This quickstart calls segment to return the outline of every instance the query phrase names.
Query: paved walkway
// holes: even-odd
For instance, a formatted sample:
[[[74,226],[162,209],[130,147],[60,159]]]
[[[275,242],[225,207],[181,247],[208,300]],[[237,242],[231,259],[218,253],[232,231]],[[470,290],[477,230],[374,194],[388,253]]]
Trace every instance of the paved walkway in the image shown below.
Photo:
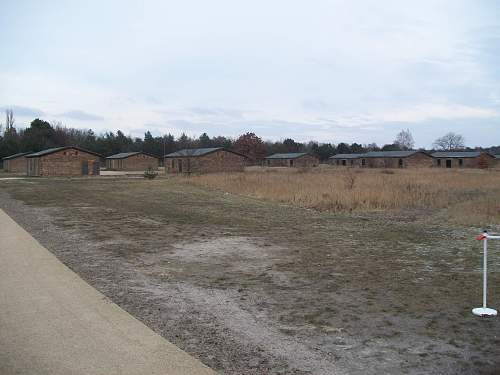
[[[164,339],[107,299],[59,261],[0,209],[0,375],[7,375],[115,375],[211,375],[216,374],[203,364]]]

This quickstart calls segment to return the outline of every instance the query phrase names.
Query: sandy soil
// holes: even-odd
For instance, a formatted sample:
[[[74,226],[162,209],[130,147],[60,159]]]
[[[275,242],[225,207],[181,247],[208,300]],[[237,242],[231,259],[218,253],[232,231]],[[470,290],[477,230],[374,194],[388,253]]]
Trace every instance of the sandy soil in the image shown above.
[[[0,206],[70,267],[115,302],[171,341],[223,374],[429,374],[495,374],[500,367],[500,328],[498,319],[482,320],[471,315],[469,310],[480,302],[480,246],[472,239],[478,228],[450,228],[446,223],[431,220],[429,212],[335,215],[293,208],[188,186],[174,179],[157,181],[105,179],[74,180],[68,179],[32,179],[0,182]],[[490,264],[491,300],[500,304],[500,256],[492,255]]]

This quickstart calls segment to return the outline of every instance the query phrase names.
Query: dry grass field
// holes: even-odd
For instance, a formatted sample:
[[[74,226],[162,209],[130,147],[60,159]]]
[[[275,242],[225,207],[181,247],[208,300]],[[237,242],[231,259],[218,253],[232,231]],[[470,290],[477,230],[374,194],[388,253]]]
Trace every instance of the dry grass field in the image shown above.
[[[223,374],[240,375],[282,374],[295,375],[368,374],[500,374],[500,320],[475,318],[470,309],[481,303],[481,244],[474,239],[483,220],[499,230],[498,212],[483,206],[487,200],[499,205],[498,175],[477,171],[417,174],[413,171],[364,171],[357,173],[351,189],[349,172],[328,170],[320,172],[274,172],[153,179],[101,177],[93,178],[34,178],[19,180],[0,180],[0,206],[60,259],[93,286],[163,336]],[[489,304],[500,308],[500,244],[491,243]],[[329,204],[327,196],[338,199],[341,204]],[[467,207],[477,210],[467,218]]]
[[[198,185],[257,198],[289,204],[304,208],[310,208],[322,211],[339,212],[424,209],[437,211],[445,209],[448,219],[465,225],[489,225],[500,222],[500,171],[415,169],[399,170],[323,168],[307,170],[287,169],[274,170],[269,168],[255,169],[247,173],[213,174],[192,177],[189,181]]]

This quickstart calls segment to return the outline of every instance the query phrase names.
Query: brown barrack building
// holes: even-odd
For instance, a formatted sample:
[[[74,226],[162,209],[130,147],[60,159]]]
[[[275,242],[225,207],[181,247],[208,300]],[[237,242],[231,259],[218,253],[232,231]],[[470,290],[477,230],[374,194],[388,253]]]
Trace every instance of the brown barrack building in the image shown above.
[[[264,165],[270,167],[295,167],[300,168],[315,167],[319,165],[319,159],[314,156],[307,153],[279,153],[268,156],[264,160]]]
[[[363,154],[336,154],[338,155],[331,156],[329,159],[329,163],[336,166],[348,166],[352,167],[361,165],[360,164],[360,159]]]
[[[5,172],[18,173],[26,173],[27,169],[27,161],[26,156],[32,152],[25,152],[23,153],[19,153],[6,157],[2,159],[3,165],[3,169]]]
[[[360,155],[359,164],[361,167],[374,168],[409,168],[432,167],[433,159],[431,155],[423,151],[373,151]]]
[[[48,149],[39,152],[30,154],[26,156],[27,162],[27,176],[73,176],[96,175],[100,175],[100,160],[102,156],[98,154],[81,148],[76,146],[61,147]]]
[[[434,161],[434,166],[442,168],[487,168],[494,167],[498,160],[492,155],[486,152],[474,151],[444,151],[442,152],[436,152],[432,154]]]
[[[164,163],[166,173],[201,173],[224,172],[243,171],[247,161],[247,156],[219,147],[221,148],[207,148],[185,149],[166,155]]]
[[[158,169],[159,162],[158,158],[152,155],[141,152],[128,152],[126,153],[121,153],[110,156],[106,158],[106,168],[110,170],[137,171],[144,171],[150,168],[154,170]]]

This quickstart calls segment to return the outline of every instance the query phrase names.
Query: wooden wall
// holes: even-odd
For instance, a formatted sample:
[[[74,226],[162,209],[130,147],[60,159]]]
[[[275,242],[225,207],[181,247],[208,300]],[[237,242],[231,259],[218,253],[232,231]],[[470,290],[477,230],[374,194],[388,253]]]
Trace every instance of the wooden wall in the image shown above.
[[[239,171],[243,171],[246,164],[246,157],[224,150],[219,150],[202,156],[192,157],[183,157],[165,158],[165,173],[172,173],[198,173],[229,172]]]
[[[359,165],[363,167],[374,168],[413,168],[428,167],[432,167],[433,163],[433,159],[430,155],[423,153],[416,153],[409,156],[400,158],[396,157],[377,157],[365,158],[361,157],[360,160]],[[363,160],[365,160],[365,165],[363,165]],[[403,162],[400,165],[400,159]]]
[[[158,158],[147,155],[142,153],[134,155],[121,159],[106,159],[106,167],[111,170],[137,171],[145,171],[150,167],[157,171],[159,163]]]
[[[292,159],[265,159],[264,166],[273,167],[291,167],[302,168],[315,167],[319,165],[319,159],[313,156],[309,155],[305,155],[300,157]]]
[[[5,172],[20,173],[26,173],[27,171],[27,160],[24,155],[23,156],[12,159],[4,160],[3,163],[3,168]]]
[[[451,168],[492,168],[496,166],[496,159],[489,155],[485,154],[481,154],[480,156],[472,158],[434,158],[433,165],[434,167],[443,168],[447,168],[447,159],[451,164]],[[462,160],[462,165],[460,165],[460,160]],[[438,160],[440,160],[440,165],[438,161]]]
[[[28,158],[28,175],[35,176],[71,176],[94,175],[98,175],[100,172],[100,159],[98,156],[74,149],[68,149],[37,157]]]

